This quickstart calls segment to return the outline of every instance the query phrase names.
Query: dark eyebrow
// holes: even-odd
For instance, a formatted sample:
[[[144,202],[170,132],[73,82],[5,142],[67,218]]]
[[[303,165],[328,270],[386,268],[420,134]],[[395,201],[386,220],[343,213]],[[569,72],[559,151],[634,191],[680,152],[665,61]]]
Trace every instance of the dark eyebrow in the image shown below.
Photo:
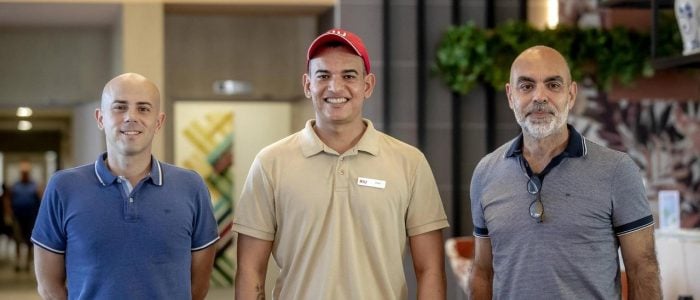
[[[556,75],[557,76],[552,76],[545,79],[545,82],[551,82],[553,81],[564,82],[564,81],[563,77]]]
[[[353,69],[347,69],[342,71],[343,74],[352,73],[356,74],[354,75],[359,75],[359,73],[357,70]],[[315,73],[319,73],[326,74],[330,73],[330,71],[322,69],[319,69],[318,71],[317,69]]]
[[[136,105],[141,106],[145,105],[148,106],[152,107],[153,105],[152,103],[144,101],[140,101],[136,103]],[[112,104],[112,105],[119,104],[127,104],[128,106],[128,101],[124,100],[121,100],[115,99]]]
[[[564,82],[564,80],[562,76],[556,75],[554,76],[548,77],[543,81],[546,82],[551,82],[555,81],[560,82]],[[536,82],[536,80],[532,78],[525,76],[521,76],[517,78],[517,82]]]
[[[516,82],[534,82],[536,81],[532,78],[525,76],[520,76],[518,77]]]

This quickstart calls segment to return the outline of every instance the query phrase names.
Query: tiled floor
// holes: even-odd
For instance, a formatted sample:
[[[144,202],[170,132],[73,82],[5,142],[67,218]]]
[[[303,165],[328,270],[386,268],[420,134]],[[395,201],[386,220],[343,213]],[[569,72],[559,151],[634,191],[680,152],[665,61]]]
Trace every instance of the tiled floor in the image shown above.
[[[15,258],[14,257],[14,242],[8,241],[4,236],[0,236],[0,299],[27,300],[34,300],[41,299],[36,292],[36,282],[34,277],[33,268],[28,272],[26,271],[15,272],[14,267]],[[230,286],[226,288],[211,288],[206,299],[211,300],[233,300],[233,290]]]

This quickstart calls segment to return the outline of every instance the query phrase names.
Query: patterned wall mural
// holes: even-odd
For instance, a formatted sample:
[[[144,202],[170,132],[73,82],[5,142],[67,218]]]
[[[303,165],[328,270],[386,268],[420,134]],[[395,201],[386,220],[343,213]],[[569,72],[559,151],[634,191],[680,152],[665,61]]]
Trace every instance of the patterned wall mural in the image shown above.
[[[649,199],[656,202],[659,190],[676,190],[680,191],[681,227],[700,227],[700,102],[688,101],[683,102],[658,100],[626,101],[611,101],[589,90],[588,94],[578,98],[577,112],[568,120],[588,138],[607,147],[628,153],[642,170]]]
[[[217,253],[212,278],[212,284],[216,286],[232,286],[235,266],[235,258],[232,251],[228,251],[232,243],[231,229],[233,206],[233,173],[234,155],[233,151],[234,135],[234,113],[230,107],[226,108],[218,109],[213,109],[203,114],[188,114],[189,120],[178,120],[184,129],[177,133],[176,139],[181,139],[180,143],[185,145],[181,147],[176,147],[178,152],[177,165],[194,170],[200,174],[210,190],[215,214],[218,223],[221,240],[218,244]]]

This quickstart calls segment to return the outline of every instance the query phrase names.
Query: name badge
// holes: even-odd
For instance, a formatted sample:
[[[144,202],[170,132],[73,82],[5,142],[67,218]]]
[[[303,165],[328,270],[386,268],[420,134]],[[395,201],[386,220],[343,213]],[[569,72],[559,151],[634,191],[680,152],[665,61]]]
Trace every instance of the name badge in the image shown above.
[[[386,181],[382,180],[367,178],[362,177],[358,177],[358,179],[357,184],[361,186],[365,186],[383,189],[386,187]]]

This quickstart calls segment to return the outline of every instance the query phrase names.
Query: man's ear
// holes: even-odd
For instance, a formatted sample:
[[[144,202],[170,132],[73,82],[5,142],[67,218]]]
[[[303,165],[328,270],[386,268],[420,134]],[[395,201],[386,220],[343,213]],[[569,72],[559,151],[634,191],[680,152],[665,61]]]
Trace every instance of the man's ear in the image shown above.
[[[370,73],[366,75],[364,79],[365,83],[365,88],[364,93],[365,99],[369,98],[372,94],[376,83],[376,78],[374,74]]]
[[[514,107],[512,97],[512,91],[511,87],[509,83],[506,83],[505,86],[506,95],[508,100],[509,106],[513,111]]]
[[[165,122],[166,118],[166,117],[165,113],[161,111],[158,116],[157,121],[156,128],[156,132],[157,132],[161,129]]]
[[[96,118],[97,125],[100,130],[104,130],[103,119],[103,117],[102,112],[100,108],[97,108],[95,111],[95,120]]]
[[[309,73],[304,73],[302,77],[302,84],[304,93],[306,98],[310,99],[311,98],[310,83],[310,78],[308,74]]]
[[[572,109],[574,106],[575,102],[577,98],[577,83],[574,81],[572,81],[572,82],[569,89],[569,94],[571,98],[569,102],[569,109]]]

